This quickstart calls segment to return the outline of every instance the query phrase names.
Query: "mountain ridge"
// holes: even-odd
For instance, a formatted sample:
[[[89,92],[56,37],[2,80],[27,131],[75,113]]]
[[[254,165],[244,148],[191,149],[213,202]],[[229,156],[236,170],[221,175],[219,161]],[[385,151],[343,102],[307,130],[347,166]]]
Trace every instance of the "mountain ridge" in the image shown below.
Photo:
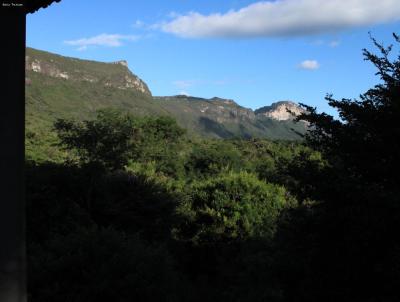
[[[25,70],[44,74],[52,77],[61,78],[68,80],[87,81],[121,89],[135,89],[141,91],[142,93],[151,95],[150,90],[145,82],[129,70],[127,61],[123,60],[112,62],[99,62],[90,60],[86,60],[63,56],[44,51],[38,50],[31,48],[27,48],[25,62]],[[83,64],[85,68],[82,69]]]
[[[296,124],[290,119],[275,119],[273,114],[267,115],[265,111],[261,114],[257,111],[241,106],[233,100],[219,97],[214,97],[209,99],[182,95],[170,96],[153,96],[147,84],[135,74],[129,70],[128,63],[124,60],[107,63],[66,57],[35,49],[27,48],[26,57],[26,80],[27,128],[49,128],[54,120],[58,118],[72,118],[80,120],[91,118],[96,110],[109,107],[123,110],[136,115],[171,116],[177,120],[178,124],[188,130],[188,134],[214,138],[250,138],[254,137],[276,139],[300,139],[296,131],[303,134],[306,130],[306,126],[300,122]]]

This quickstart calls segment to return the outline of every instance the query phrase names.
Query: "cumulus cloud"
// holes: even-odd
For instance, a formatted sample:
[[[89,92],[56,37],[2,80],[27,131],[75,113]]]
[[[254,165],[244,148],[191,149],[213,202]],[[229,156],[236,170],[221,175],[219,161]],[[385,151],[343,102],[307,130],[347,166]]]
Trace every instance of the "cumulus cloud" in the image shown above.
[[[158,25],[164,32],[171,33],[184,38],[210,38],[221,37],[225,38],[248,37],[300,36],[338,31],[354,27],[390,22],[400,20],[400,9],[399,0],[280,0],[275,1],[263,1],[257,2],[238,10],[232,10],[225,13],[216,13],[208,15],[204,15],[197,12],[191,12],[185,15],[176,16],[173,20]]]
[[[320,65],[317,60],[305,60],[299,64],[299,68],[307,70],[315,70],[319,69]]]
[[[64,43],[70,45],[74,46],[78,46],[77,50],[86,50],[90,46],[97,46],[114,47],[118,47],[123,45],[122,41],[135,41],[139,39],[139,36],[133,35],[108,34],[101,34],[96,36],[88,38],[83,38],[75,40],[64,41]]]

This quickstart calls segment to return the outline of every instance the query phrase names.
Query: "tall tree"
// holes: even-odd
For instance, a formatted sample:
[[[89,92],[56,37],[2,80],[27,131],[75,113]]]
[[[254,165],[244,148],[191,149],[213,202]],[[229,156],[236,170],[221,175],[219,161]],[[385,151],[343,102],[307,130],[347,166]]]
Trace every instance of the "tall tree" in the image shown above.
[[[340,120],[325,113],[317,113],[315,108],[303,105],[308,112],[298,118],[310,122],[311,130],[306,136],[306,142],[313,148],[320,151],[327,164],[313,175],[302,181],[314,190],[313,197],[319,199],[322,203],[310,208],[308,217],[299,211],[292,216],[291,222],[301,221],[290,232],[305,239],[291,247],[288,255],[296,255],[298,263],[302,262],[302,268],[298,269],[296,279],[291,281],[290,289],[297,288],[290,300],[301,301],[399,301],[398,289],[400,285],[400,242],[398,234],[400,227],[399,179],[400,123],[400,56],[396,57],[392,55],[393,46],[385,47],[370,37],[380,53],[376,54],[363,49],[365,60],[372,62],[376,69],[381,82],[361,95],[359,100],[344,99],[336,101],[330,94],[326,98],[331,106],[339,112]],[[400,37],[393,33],[395,41],[400,44]]]
[[[325,113],[317,113],[315,108],[303,105],[309,113],[302,114],[299,119],[309,121],[313,130],[306,135],[307,142],[314,148],[321,151],[329,161],[332,168],[344,176],[347,183],[351,184],[353,191],[359,186],[358,195],[368,185],[369,192],[373,191],[382,197],[383,193],[398,192],[399,175],[397,170],[399,165],[400,139],[400,56],[391,61],[393,45],[385,47],[371,37],[372,41],[379,51],[379,55],[372,53],[366,49],[362,50],[366,61],[371,61],[377,69],[377,74],[380,78],[381,82],[360,96],[360,100],[353,100],[349,99],[335,100],[330,94],[326,98],[330,106],[338,110],[340,121]],[[399,35],[393,34],[395,41],[400,44]]]

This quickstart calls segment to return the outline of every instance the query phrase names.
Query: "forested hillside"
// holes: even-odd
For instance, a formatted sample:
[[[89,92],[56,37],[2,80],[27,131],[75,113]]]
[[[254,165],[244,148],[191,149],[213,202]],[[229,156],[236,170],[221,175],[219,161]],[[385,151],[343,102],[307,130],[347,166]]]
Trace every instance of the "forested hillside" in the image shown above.
[[[391,51],[372,40],[378,51],[377,55],[364,49],[364,58],[376,67],[381,82],[355,100],[335,100],[332,95],[327,96],[328,103],[340,113],[340,121],[305,104],[297,117],[309,130],[302,140],[273,140],[253,134],[275,127],[280,131],[291,128],[270,116],[283,117],[288,112],[280,110],[272,114],[269,107],[260,109],[259,118],[252,120],[254,112],[239,106],[230,99],[194,99],[183,96],[153,99],[148,91],[141,92],[116,80],[105,79],[94,82],[77,80],[71,85],[75,69],[60,69],[51,76],[30,70],[27,74],[27,142],[26,181],[27,197],[28,301],[232,301],[319,302],[323,301],[382,302],[399,302],[400,272],[400,216],[398,167],[400,150],[400,57],[393,59]],[[209,110],[209,122],[199,123],[201,110]],[[187,120],[178,120],[172,112],[187,112]],[[396,46],[400,45],[400,38],[394,34]],[[147,112],[133,114],[138,107]],[[207,132],[203,127],[220,127]],[[127,71],[118,63],[113,67]],[[88,67],[86,77],[95,67]]]

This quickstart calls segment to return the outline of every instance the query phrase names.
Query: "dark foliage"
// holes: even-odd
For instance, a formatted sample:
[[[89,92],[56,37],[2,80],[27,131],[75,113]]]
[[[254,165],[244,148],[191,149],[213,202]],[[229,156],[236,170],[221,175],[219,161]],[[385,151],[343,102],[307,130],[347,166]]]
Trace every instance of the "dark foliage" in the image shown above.
[[[330,94],[327,98],[330,105],[338,110],[341,120],[337,120],[324,113],[320,114],[313,108],[305,106],[309,113],[299,117],[310,122],[314,130],[306,136],[307,142],[312,148],[320,151],[326,164],[317,169],[310,168],[308,177],[299,176],[300,184],[307,190],[303,193],[321,201],[320,205],[308,209],[293,211],[291,219],[304,221],[297,226],[301,238],[310,238],[291,247],[302,251],[297,259],[304,270],[298,277],[301,281],[292,280],[293,285],[298,284],[296,289],[292,294],[292,301],[394,301],[399,299],[397,289],[400,285],[400,264],[399,259],[400,242],[397,231],[400,227],[399,218],[400,214],[398,176],[400,137],[400,57],[391,62],[390,57],[392,46],[385,48],[372,39],[380,54],[376,55],[364,49],[365,59],[373,63],[382,82],[360,96],[360,100],[334,100]],[[312,162],[306,158],[299,162],[307,167],[312,166]],[[304,220],[303,211],[312,213],[309,219]],[[400,42],[399,37],[394,35],[395,41]],[[284,245],[291,241],[286,239]]]
[[[331,116],[324,113],[320,114],[313,107],[303,106],[311,113],[302,115],[298,118],[306,120],[315,128],[306,136],[308,144],[313,148],[321,151],[329,162],[333,170],[338,170],[346,176],[345,181],[350,183],[354,193],[354,199],[360,200],[359,195],[365,193],[364,187],[368,187],[368,195],[375,194],[380,198],[385,197],[381,194],[390,194],[398,191],[399,175],[396,170],[399,165],[400,139],[400,126],[399,122],[400,112],[400,58],[390,62],[390,54],[393,46],[385,47],[379,44],[372,38],[373,42],[380,52],[380,56],[376,55],[365,49],[364,54],[365,60],[372,62],[377,69],[377,74],[382,82],[360,96],[360,100],[352,100],[346,99],[336,100],[330,95],[326,96],[330,106],[338,110],[341,120],[336,120]],[[400,43],[399,37],[394,34],[395,40]],[[331,198],[336,200],[335,195]]]
[[[63,146],[68,149],[76,150],[77,154],[82,162],[97,165],[107,169],[114,170],[120,169],[128,163],[128,159],[132,156],[135,149],[135,142],[137,139],[137,129],[134,124],[132,118],[128,115],[123,115],[117,111],[104,110],[99,111],[95,120],[84,121],[83,123],[78,123],[71,121],[59,119],[54,125]]]
[[[112,229],[84,229],[62,236],[58,236],[40,245],[32,245],[29,251],[30,301],[37,301],[173,301],[180,300],[178,288],[179,280],[173,268],[173,264],[167,250],[162,246],[153,246],[146,244],[136,236],[128,236]]]

